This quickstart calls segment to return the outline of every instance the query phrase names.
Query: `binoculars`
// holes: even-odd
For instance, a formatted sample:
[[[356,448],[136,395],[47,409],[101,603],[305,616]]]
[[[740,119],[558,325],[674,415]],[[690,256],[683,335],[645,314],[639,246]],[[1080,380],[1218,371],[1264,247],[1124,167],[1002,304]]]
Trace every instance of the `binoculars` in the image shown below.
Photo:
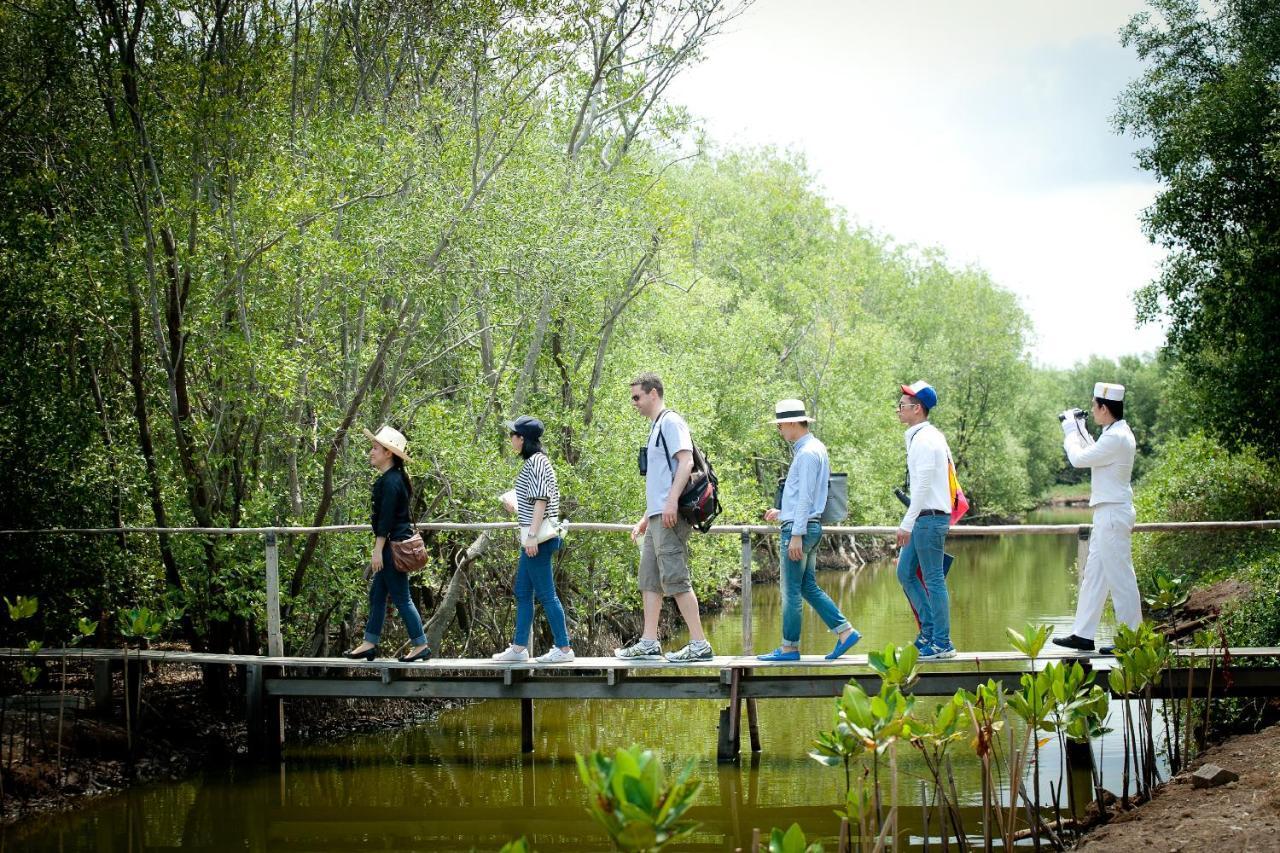
[[[1073,408],[1059,414],[1058,418],[1060,422],[1065,421],[1068,414],[1079,420],[1082,420],[1086,418],[1086,413],[1082,410],[1078,408]]]

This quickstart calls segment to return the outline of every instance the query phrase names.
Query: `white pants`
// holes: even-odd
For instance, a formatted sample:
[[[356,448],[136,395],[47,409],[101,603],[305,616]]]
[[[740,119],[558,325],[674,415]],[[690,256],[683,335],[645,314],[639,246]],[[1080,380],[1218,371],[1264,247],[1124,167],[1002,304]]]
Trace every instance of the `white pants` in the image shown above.
[[[1131,556],[1131,535],[1136,516],[1132,503],[1103,503],[1095,506],[1087,561],[1080,574],[1079,596],[1072,633],[1084,639],[1094,639],[1106,599],[1110,593],[1117,620],[1136,630],[1141,621],[1141,603]]]

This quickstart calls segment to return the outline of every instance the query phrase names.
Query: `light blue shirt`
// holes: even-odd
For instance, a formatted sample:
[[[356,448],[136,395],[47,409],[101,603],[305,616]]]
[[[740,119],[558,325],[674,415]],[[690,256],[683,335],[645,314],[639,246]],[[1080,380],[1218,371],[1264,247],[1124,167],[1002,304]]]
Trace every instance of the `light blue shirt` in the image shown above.
[[[687,424],[679,414],[670,410],[664,410],[651,427],[647,444],[646,505],[646,518],[662,514],[672,486],[674,472],[678,464],[677,453],[682,450],[692,451],[693,445]]]
[[[784,524],[791,522],[793,530],[805,531],[809,519],[822,515],[827,500],[830,465],[827,451],[824,444],[811,433],[807,433],[793,444],[793,459],[787,473],[780,508],[780,521]]]

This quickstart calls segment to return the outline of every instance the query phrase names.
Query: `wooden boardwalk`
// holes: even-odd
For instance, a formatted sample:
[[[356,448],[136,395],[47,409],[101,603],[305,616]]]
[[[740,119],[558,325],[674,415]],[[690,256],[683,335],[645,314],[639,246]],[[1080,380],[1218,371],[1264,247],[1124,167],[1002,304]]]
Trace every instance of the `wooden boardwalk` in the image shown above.
[[[830,662],[817,655],[786,663],[763,662],[752,656],[720,656],[701,662],[636,661],[607,657],[582,657],[568,664],[498,663],[489,659],[447,659],[408,663],[386,658],[368,662],[334,658],[235,655],[156,649],[127,652],[131,670],[141,661],[159,665],[244,667],[247,678],[247,717],[251,732],[268,757],[278,756],[283,743],[284,701],[299,698],[436,698],[520,700],[522,709],[522,749],[533,751],[533,700],[699,700],[723,702],[717,756],[734,761],[740,752],[741,707],[747,706],[753,752],[760,749],[753,704],[755,700],[836,697],[851,680],[873,692],[881,681],[861,653]],[[1227,649],[1230,664],[1224,673],[1222,649],[1179,649],[1174,652],[1176,663],[1156,686],[1156,695],[1235,697],[1280,697],[1279,647]],[[1013,690],[1034,662],[1013,651],[963,652],[948,660],[924,662],[911,692],[919,696],[950,696],[959,688],[971,690],[991,678]],[[122,667],[124,649],[44,649],[37,652],[0,648],[0,659],[53,660],[92,664],[95,672],[95,706],[104,710],[112,702],[113,671]],[[1045,651],[1033,665],[1039,667],[1054,660],[1072,660],[1102,671],[1115,663],[1113,657],[1054,649]]]

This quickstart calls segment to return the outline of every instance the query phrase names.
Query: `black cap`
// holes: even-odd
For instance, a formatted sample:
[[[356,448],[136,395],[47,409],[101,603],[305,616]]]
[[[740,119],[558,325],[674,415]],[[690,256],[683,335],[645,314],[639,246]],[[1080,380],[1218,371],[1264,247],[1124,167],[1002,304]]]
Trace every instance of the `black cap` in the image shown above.
[[[539,419],[523,414],[512,421],[503,421],[504,426],[512,433],[518,434],[527,439],[537,440],[544,434],[544,425]]]

